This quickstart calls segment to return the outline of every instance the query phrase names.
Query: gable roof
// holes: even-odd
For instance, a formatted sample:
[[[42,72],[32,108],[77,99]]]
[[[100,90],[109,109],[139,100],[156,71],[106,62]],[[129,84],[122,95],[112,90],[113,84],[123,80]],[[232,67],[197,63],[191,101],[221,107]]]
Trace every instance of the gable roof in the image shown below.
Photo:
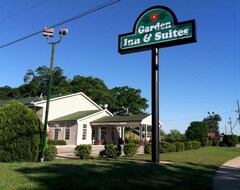
[[[61,122],[72,121],[78,121],[76,120],[81,119],[85,117],[89,116],[98,112],[100,112],[103,110],[89,110],[85,111],[81,111],[77,112],[61,117],[54,119],[48,122],[51,123]]]

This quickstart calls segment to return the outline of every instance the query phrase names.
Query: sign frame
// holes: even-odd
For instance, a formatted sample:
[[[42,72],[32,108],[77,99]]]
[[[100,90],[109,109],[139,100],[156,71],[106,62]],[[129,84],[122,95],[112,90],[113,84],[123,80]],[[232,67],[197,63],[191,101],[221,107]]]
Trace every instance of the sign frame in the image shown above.
[[[178,22],[178,20],[175,14],[172,10],[167,7],[163,6],[154,6],[147,9],[142,13],[139,15],[134,24],[133,31],[128,33],[118,35],[118,52],[121,54],[125,54],[138,52],[142,51],[151,50],[153,46],[158,48],[162,48],[179,45],[190,43],[193,43],[197,41],[196,38],[196,32],[195,30],[196,24],[194,19],[186,21],[180,22]],[[192,36],[188,38],[185,38],[173,40],[162,42],[151,44],[141,45],[137,47],[132,47],[125,49],[121,48],[121,41],[123,37],[132,36],[132,35],[136,35],[136,28],[140,19],[148,12],[154,9],[162,9],[168,12],[169,12],[173,19],[173,26],[179,27],[182,25],[191,24],[192,27],[191,28]]]

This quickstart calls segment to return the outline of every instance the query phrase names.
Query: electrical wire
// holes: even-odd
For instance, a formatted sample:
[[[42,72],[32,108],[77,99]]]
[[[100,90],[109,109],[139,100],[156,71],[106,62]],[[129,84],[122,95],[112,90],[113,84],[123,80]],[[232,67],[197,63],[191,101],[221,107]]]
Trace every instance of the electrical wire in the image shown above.
[[[11,0],[7,2],[0,5],[0,7],[2,7],[7,5],[17,0]]]
[[[2,19],[0,19],[0,22],[3,22],[12,18],[19,15],[20,14],[22,14],[24,12],[28,11],[28,10],[33,8],[37,6],[47,0],[43,0],[30,6],[14,14]]]
[[[58,26],[62,25],[69,22],[73,21],[77,19],[85,16],[100,10],[110,6],[116,3],[122,1],[120,0],[111,0],[107,2],[97,6],[84,12],[72,17],[58,23],[48,27],[49,28],[54,28]],[[8,43],[1,46],[0,47],[1,48],[3,48],[11,45],[24,40],[28,38],[32,37],[38,34],[42,33],[42,30],[35,32],[31,34],[18,39]]]

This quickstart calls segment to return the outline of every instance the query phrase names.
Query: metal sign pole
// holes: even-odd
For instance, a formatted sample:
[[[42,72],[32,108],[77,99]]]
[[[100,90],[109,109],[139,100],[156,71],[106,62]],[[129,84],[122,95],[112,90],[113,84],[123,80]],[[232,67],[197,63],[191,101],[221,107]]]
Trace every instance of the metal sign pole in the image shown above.
[[[159,163],[159,50],[157,47],[153,47],[152,50],[152,162],[157,163]]]

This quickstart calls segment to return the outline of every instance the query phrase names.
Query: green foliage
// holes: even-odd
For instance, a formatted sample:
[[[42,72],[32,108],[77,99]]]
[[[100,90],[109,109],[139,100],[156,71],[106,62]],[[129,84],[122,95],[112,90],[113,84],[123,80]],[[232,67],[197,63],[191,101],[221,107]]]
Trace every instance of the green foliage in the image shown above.
[[[176,150],[176,148],[175,144],[163,141],[161,143],[160,141],[159,148],[159,152],[162,153],[175,152]]]
[[[204,121],[202,122],[206,122],[208,125],[207,124],[208,128],[208,131],[216,132],[215,133],[217,137],[219,134],[219,124],[222,120],[221,116],[218,114],[212,114],[210,115],[202,120]]]
[[[67,144],[65,140],[48,140],[48,145],[66,145]]]
[[[45,161],[51,161],[55,159],[57,155],[57,149],[55,145],[49,145],[46,147],[45,154]]]
[[[129,157],[133,157],[137,152],[139,146],[137,144],[133,143],[128,143],[130,144],[124,144],[123,150],[125,155],[125,156]]]
[[[189,127],[188,128],[185,133],[187,139],[190,140],[197,140],[202,141],[200,140],[206,137],[207,139],[208,128],[208,124],[207,122],[193,121],[195,122],[191,122]]]
[[[147,143],[144,147],[144,153],[147,154],[152,154],[152,143]]]
[[[189,150],[193,149],[192,143],[190,142],[184,142],[185,148],[185,150]]]
[[[224,135],[223,139],[223,143],[227,145],[229,147],[235,147],[237,143],[238,139],[238,136],[236,135]]]
[[[238,136],[238,141],[240,144],[240,136]]]
[[[171,131],[170,129],[170,133],[167,137],[167,141],[172,142],[177,142],[181,141],[182,137],[181,133],[177,130],[176,129],[172,129]]]
[[[212,146],[219,146],[220,142],[219,140],[214,139],[212,142]]]
[[[201,147],[201,143],[198,141],[191,141],[193,149],[199,149]]]
[[[37,115],[30,109],[20,103],[16,101],[13,101],[0,108],[0,161],[4,162],[23,161],[37,161],[39,154],[39,150],[41,139],[42,130],[41,129],[41,124]]]
[[[52,86],[51,90],[52,94],[66,94],[79,92],[83,92],[95,102],[102,105],[107,104],[109,105],[108,110],[117,115],[122,115],[128,112],[121,107],[126,106],[131,114],[137,114],[142,113],[148,108],[147,99],[141,97],[141,90],[132,88],[127,86],[120,87],[116,87],[112,89],[108,89],[105,83],[101,79],[92,77],[93,76],[87,77],[76,75],[72,78],[74,79],[69,79],[64,75],[63,70],[59,67],[54,67],[53,72],[53,77]],[[0,99],[22,98],[29,97],[33,97],[40,96],[40,94],[47,94],[47,82],[49,78],[49,68],[45,66],[40,66],[35,71],[30,69],[27,71],[24,77],[24,84],[14,89],[8,86],[0,87]]]
[[[86,159],[90,158],[92,148],[91,145],[87,144],[83,144],[81,145],[77,145],[75,149],[75,152],[76,156],[80,158],[81,159]]]
[[[117,158],[115,157],[119,156],[119,150],[118,149],[119,147],[115,145],[111,144],[106,144],[105,147],[105,152],[104,152],[106,157],[111,158]]]
[[[201,145],[202,147],[209,146],[211,145],[211,141],[206,137],[203,137],[201,140]]]
[[[184,151],[185,150],[185,146],[184,143],[180,142],[175,142],[172,144],[174,144],[176,148],[176,152]]]
[[[126,144],[133,143],[139,145],[139,140],[137,139],[133,139],[135,138],[131,135],[127,138],[125,138],[125,142]]]
[[[142,113],[148,108],[147,99],[141,97],[141,91],[140,89],[136,89],[126,86],[122,86],[124,87],[116,87],[110,90],[111,96],[112,96],[112,100],[109,106],[110,111],[116,115],[123,115],[127,113],[129,110],[129,113],[134,114],[138,114]],[[127,107],[128,109],[128,111],[123,108],[123,106]]]

